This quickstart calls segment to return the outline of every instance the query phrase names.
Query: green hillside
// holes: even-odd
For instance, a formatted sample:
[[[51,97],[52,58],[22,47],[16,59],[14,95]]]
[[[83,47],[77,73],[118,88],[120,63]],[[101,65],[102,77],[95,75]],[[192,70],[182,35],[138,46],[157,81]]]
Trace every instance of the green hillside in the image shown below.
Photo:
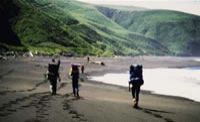
[[[14,0],[3,0],[4,2],[1,7],[6,11],[11,11],[18,8],[18,12],[14,14],[11,18],[8,18],[8,21],[11,27],[11,29],[17,36],[20,40],[22,45],[28,50],[35,51],[42,53],[58,53],[63,52],[75,55],[108,55],[108,56],[116,54],[117,55],[124,55],[137,54],[141,53],[141,50],[137,49],[133,41],[127,38],[128,31],[103,15],[93,6],[80,3],[70,0]],[[9,38],[6,44],[11,44]],[[130,33],[131,36],[135,35]]]
[[[198,53],[194,53],[199,49],[194,46],[200,46],[199,41],[199,23],[198,18],[200,17],[169,11],[146,11],[142,8],[133,8],[135,9],[121,7],[117,10],[118,7],[111,7],[112,9],[105,7],[99,7],[74,1],[75,0],[1,0],[0,3],[1,17],[5,19],[0,21],[0,25],[5,25],[0,30],[1,34],[0,39],[0,48],[6,48],[10,50],[20,50],[25,51],[30,50],[30,51],[48,54],[63,53],[71,55],[94,55],[101,56],[124,55],[191,55],[192,53],[198,55]],[[190,29],[182,30],[186,27],[178,24],[182,19]],[[196,26],[190,26],[187,24],[194,24],[194,22],[183,19],[185,17],[190,19],[194,18]],[[173,15],[176,21],[171,20]],[[185,34],[181,36],[176,36],[180,34]],[[177,26],[174,30],[171,28]],[[168,31],[165,31],[167,27]],[[171,13],[175,14],[171,15]]]
[[[140,33],[140,34],[146,36],[144,37],[149,37],[158,41],[163,45],[167,47],[170,50],[171,54],[180,55],[200,55],[200,49],[197,47],[200,47],[200,17],[198,16],[188,14],[174,11],[160,10],[154,10],[132,11],[122,11],[120,10],[103,7],[98,7],[98,10],[111,19],[120,25],[129,30],[133,32]]]

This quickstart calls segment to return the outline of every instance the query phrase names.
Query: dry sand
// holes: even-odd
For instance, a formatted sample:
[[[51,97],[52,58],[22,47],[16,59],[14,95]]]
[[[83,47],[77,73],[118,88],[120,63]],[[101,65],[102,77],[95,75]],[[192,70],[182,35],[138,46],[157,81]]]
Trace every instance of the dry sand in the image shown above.
[[[130,64],[135,63],[141,63],[145,68],[164,67],[177,67],[196,66],[200,66],[199,62],[196,62],[187,58],[169,57],[153,57],[147,56],[145,57],[133,57],[97,58],[93,57],[90,59],[97,61],[103,61],[107,65],[103,66],[95,64],[86,64],[86,58],[61,58],[61,66],[60,70],[62,79],[62,83],[58,83],[58,91],[56,96],[50,96],[48,82],[46,81],[43,74],[46,72],[48,63],[51,59],[48,57],[20,58],[14,59],[10,58],[6,61],[0,61],[0,122],[77,122],[81,121],[96,122],[128,122],[132,121],[137,122],[180,122],[196,122],[200,121],[200,103],[192,101],[187,99],[167,96],[155,95],[147,91],[142,91],[140,98],[139,109],[132,108],[131,95],[127,88],[103,84],[88,80],[86,76],[99,75],[110,72],[123,72],[128,70]],[[70,64],[75,62],[75,63],[85,64],[85,74],[81,76],[80,89],[80,99],[74,98],[72,94],[71,81],[69,77],[67,76]]]

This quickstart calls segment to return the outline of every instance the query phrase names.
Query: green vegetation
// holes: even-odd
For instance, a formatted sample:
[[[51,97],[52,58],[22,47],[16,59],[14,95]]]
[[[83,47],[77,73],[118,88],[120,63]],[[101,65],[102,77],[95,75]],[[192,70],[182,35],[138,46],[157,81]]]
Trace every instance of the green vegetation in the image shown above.
[[[117,7],[99,7],[85,4],[71,0],[2,0],[1,10],[8,11],[8,17],[4,16],[9,24],[8,28],[17,36],[16,39],[6,37],[1,39],[0,47],[16,50],[19,49],[48,54],[62,53],[75,55],[76,56],[93,55],[100,56],[125,55],[190,55],[195,53],[200,48],[196,48],[200,45],[199,27],[199,23],[200,17],[171,11],[148,11],[141,8],[136,8],[132,9],[130,8],[126,9],[122,7],[118,10]],[[12,43],[18,38],[20,42]],[[139,11],[132,11],[134,10],[141,10]],[[16,12],[13,10],[19,10]],[[200,55],[197,52],[196,55]]]
[[[98,7],[98,10],[102,12],[105,15],[117,23],[130,31],[138,33],[144,36],[158,41],[158,42],[169,50],[169,54],[180,55],[200,55],[200,49],[197,48],[197,45],[200,46],[200,17],[198,16],[188,14],[175,11],[159,10],[154,10],[132,11],[124,11],[102,7]]]

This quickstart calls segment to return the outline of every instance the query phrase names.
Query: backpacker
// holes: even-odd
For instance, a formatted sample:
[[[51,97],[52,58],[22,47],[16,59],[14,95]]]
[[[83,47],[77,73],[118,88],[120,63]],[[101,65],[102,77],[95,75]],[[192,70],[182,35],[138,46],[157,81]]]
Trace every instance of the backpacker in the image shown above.
[[[131,65],[130,68],[130,79],[129,84],[137,84],[142,85],[144,81],[143,81],[142,66],[143,65],[137,65],[139,64],[135,65]]]
[[[48,67],[48,78],[50,81],[55,80],[57,79],[58,73],[58,64],[52,63],[50,63]]]

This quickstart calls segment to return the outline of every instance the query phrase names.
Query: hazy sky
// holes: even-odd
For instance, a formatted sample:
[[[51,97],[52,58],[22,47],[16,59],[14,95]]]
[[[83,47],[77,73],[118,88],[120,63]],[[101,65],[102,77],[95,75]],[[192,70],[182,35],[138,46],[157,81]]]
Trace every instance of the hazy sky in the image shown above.
[[[89,3],[98,4],[121,5],[136,6],[148,8],[153,9],[163,9],[176,10],[189,13],[195,14],[200,16],[200,0],[77,0],[80,1]]]

